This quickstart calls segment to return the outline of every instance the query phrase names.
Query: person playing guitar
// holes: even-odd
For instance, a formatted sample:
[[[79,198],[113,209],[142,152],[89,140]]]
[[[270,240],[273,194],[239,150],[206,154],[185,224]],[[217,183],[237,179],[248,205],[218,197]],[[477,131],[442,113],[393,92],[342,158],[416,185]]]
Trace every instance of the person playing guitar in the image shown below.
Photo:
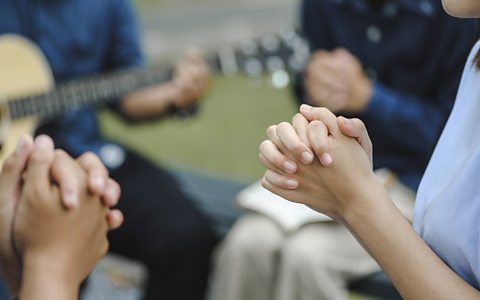
[[[113,252],[144,262],[148,268],[149,276],[145,291],[145,299],[202,299],[206,285],[210,253],[217,239],[206,218],[197,210],[168,173],[134,152],[117,143],[107,140],[100,134],[93,107],[89,107],[71,111],[41,126],[36,133],[48,133],[54,140],[56,145],[75,157],[89,151],[96,153],[110,170],[112,178],[120,183],[122,194],[118,207],[124,214],[127,221],[123,227],[109,235],[110,248]],[[22,36],[35,43],[44,55],[51,70],[51,75],[58,84],[72,79],[122,68],[138,67],[144,65],[134,13],[128,0],[74,0],[52,1],[7,0],[0,3],[0,34],[14,34]],[[199,100],[208,87],[209,73],[207,66],[198,53],[190,53],[176,66],[171,80],[123,95],[111,107],[130,120],[140,121],[163,116],[172,109],[187,108]],[[17,74],[0,75],[0,85],[6,92],[5,82],[15,80],[16,93],[29,92],[35,88],[35,81]],[[39,80],[45,89],[52,86],[50,75],[47,71],[45,77]],[[22,64],[22,60],[12,55],[10,61]]]

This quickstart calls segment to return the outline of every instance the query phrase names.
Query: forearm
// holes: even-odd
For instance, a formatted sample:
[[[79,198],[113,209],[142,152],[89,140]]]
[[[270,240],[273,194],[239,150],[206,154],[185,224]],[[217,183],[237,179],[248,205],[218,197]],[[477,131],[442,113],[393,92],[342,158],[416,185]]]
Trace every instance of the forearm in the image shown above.
[[[60,266],[50,259],[33,258],[24,260],[22,284],[19,298],[23,300],[42,300],[46,299],[53,300],[71,300],[78,299],[79,294],[79,282],[78,282],[68,274],[68,270],[64,270],[64,266]]]
[[[134,92],[126,96],[122,99],[120,108],[125,115],[134,120],[139,120],[157,117],[166,113],[173,103],[174,92],[171,83],[167,83],[160,85],[147,88]]]
[[[371,203],[364,206],[351,208],[344,216],[345,224],[388,274],[404,299],[480,299],[480,293],[468,284],[448,267],[427,245],[414,231],[412,227],[392,203],[387,192],[381,187],[377,187],[368,195],[369,199],[359,203]]]

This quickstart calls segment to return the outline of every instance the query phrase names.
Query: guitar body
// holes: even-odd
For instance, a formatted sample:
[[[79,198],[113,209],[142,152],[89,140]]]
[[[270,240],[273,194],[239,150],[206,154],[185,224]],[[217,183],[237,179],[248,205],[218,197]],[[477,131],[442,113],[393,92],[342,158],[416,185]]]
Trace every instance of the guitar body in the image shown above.
[[[25,134],[31,134],[37,124],[35,117],[23,118],[13,122],[10,121],[10,115],[7,104],[8,100],[23,96],[45,93],[53,88],[54,82],[51,71],[46,59],[40,49],[28,40],[22,37],[15,35],[2,35],[0,38],[0,141],[1,145],[0,156],[0,167],[2,166],[5,159],[13,152],[20,137]]]

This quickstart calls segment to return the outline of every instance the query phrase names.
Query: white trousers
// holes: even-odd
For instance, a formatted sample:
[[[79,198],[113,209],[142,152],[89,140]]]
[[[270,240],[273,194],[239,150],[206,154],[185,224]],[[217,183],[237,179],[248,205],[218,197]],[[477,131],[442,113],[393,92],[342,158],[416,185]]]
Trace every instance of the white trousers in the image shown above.
[[[360,245],[345,227],[333,222],[323,222],[306,225],[294,233],[287,234],[275,223],[263,215],[251,213],[239,219],[217,250],[215,256],[215,265],[211,279],[210,300],[340,300],[348,298],[348,283],[380,270],[379,266]],[[386,185],[393,200],[405,216],[410,220],[413,213],[414,193],[396,180],[387,180]]]

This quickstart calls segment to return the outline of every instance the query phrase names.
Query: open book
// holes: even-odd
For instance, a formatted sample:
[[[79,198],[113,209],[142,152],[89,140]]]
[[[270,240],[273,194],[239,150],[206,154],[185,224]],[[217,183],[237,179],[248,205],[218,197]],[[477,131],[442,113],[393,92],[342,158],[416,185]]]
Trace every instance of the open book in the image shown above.
[[[237,204],[242,208],[256,212],[268,217],[278,224],[281,228],[287,232],[292,232],[309,223],[331,221],[331,218],[323,214],[317,212],[302,204],[294,203],[287,200],[269,191],[262,187],[260,181],[257,181],[244,189],[237,195],[236,200]]]
[[[259,180],[239,192],[236,198],[237,205],[242,208],[259,213],[274,220],[285,232],[292,232],[309,223],[333,221],[330,217],[317,212],[302,204],[291,202],[269,191],[262,187]],[[415,193],[401,183],[390,170],[383,168],[375,171],[376,177],[387,189],[394,203],[408,220],[412,220]]]

